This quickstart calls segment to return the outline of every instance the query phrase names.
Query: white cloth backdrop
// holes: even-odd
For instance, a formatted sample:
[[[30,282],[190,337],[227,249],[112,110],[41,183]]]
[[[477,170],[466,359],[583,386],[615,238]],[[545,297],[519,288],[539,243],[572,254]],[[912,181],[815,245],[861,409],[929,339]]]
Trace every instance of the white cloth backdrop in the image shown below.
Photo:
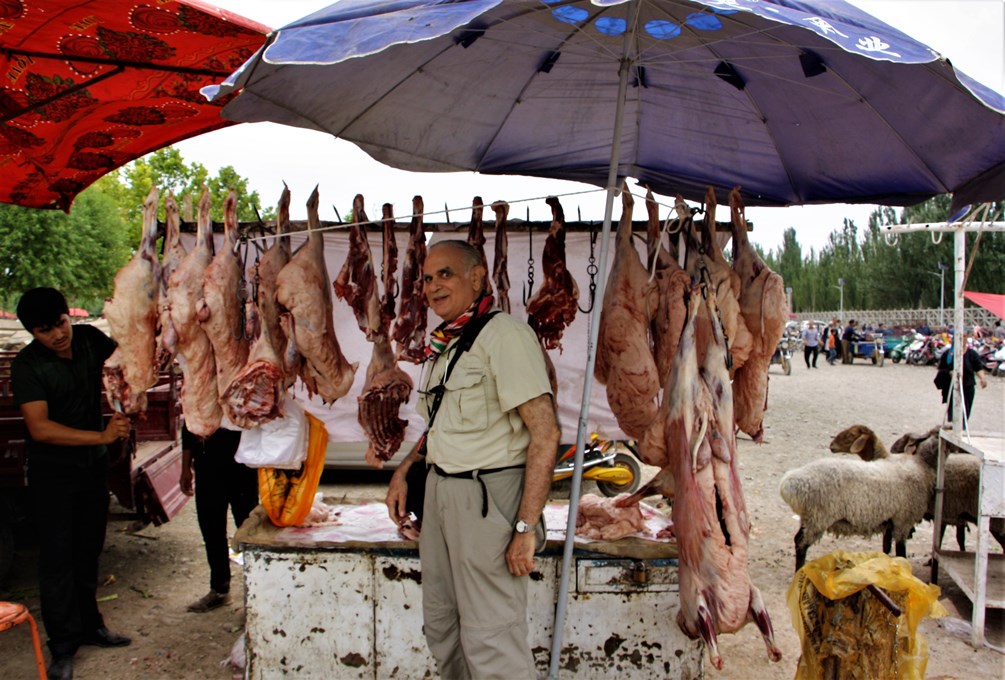
[[[336,332],[343,352],[349,361],[359,363],[353,386],[349,393],[330,406],[323,404],[319,397],[309,398],[298,382],[295,396],[306,409],[325,423],[332,443],[366,443],[366,438],[357,421],[357,399],[362,392],[372,347],[358,327],[353,313],[348,304],[336,297],[332,291]],[[559,383],[557,401],[563,443],[574,443],[581,404],[589,324],[588,315],[578,311],[575,320],[563,335],[562,349],[549,352],[556,369]],[[522,298],[527,279],[528,239],[527,229],[511,228],[508,237],[508,269],[511,283],[510,298],[512,313],[519,318],[527,319]],[[586,232],[568,232],[566,241],[568,267],[579,285],[581,306],[587,309],[589,289],[587,268],[590,251],[590,235]],[[593,382],[588,423],[589,432],[599,432],[604,438],[625,439],[607,403],[605,386]],[[347,230],[337,229],[324,232],[326,257],[329,279],[334,280],[346,259],[349,247]],[[410,400],[400,411],[400,416],[410,421],[403,446],[410,447],[423,431],[424,423],[414,410],[417,391],[413,390]],[[537,230],[533,236],[535,292],[545,282],[541,259],[546,234]],[[382,262],[382,238],[379,225],[370,225],[367,229],[378,279]],[[494,257],[494,223],[491,210],[486,209],[485,233],[486,239],[485,249],[490,271]],[[398,281],[408,242],[408,233],[397,232],[398,249]],[[466,226],[456,232],[431,234],[430,244],[446,238],[466,239]],[[416,387],[420,385],[420,366],[400,361],[401,368],[410,375]],[[255,253],[252,247],[247,259],[249,295],[251,291]],[[294,252],[306,239],[306,234],[298,233],[291,236]],[[426,336],[441,321],[430,312]],[[192,236],[185,234],[185,245],[191,248]],[[614,238],[608,262],[613,262]],[[599,262],[599,234],[595,256]],[[270,239],[259,244],[271,245]],[[601,301],[596,301],[598,313]]]

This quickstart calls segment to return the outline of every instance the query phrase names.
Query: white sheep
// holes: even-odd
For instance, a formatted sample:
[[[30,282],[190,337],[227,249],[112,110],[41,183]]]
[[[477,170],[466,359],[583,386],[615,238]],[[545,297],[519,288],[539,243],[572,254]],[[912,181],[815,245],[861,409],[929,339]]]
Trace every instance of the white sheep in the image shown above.
[[[869,537],[878,534],[889,535],[896,543],[897,556],[906,557],[906,541],[927,510],[929,496],[934,485],[937,457],[919,449],[918,455],[902,455],[875,459],[870,462],[842,457],[820,459],[785,473],[780,483],[780,495],[800,518],[800,528],[795,537],[796,570],[804,564],[808,548],[828,532],[839,536],[854,535]]]
[[[944,463],[943,506],[943,524],[941,530],[943,535],[948,525],[955,525],[958,548],[965,551],[966,527],[968,523],[975,524],[978,508],[980,477],[980,462],[976,457],[964,452],[948,454]],[[888,457],[892,454],[916,454],[919,447],[929,447],[935,450],[924,455],[937,456],[939,441],[939,426],[935,427],[924,433],[903,435],[887,450],[874,432],[864,425],[853,425],[836,435],[830,445],[830,451],[837,453],[852,453],[867,461]],[[1005,519],[993,518],[991,522],[991,532],[999,543],[1005,547]],[[933,485],[924,519],[934,521],[935,495]],[[889,552],[891,537],[884,535],[884,551]],[[946,442],[950,451],[960,451]],[[939,544],[943,541],[940,535]]]

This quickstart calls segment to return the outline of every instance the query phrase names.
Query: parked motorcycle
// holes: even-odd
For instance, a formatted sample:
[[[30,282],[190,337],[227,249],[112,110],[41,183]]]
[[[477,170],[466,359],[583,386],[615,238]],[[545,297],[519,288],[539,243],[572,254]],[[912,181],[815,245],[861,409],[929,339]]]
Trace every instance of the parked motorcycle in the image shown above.
[[[593,433],[586,445],[583,458],[583,479],[594,480],[603,496],[612,497],[625,493],[632,493],[639,488],[641,481],[641,465],[636,457],[637,451],[633,441],[601,440],[599,434]],[[571,444],[560,455],[553,473],[553,482],[571,478],[574,470],[575,444]]]
[[[908,335],[903,337],[900,341],[889,350],[888,355],[894,363],[898,363],[905,358],[909,348],[915,339],[914,336]]]
[[[907,361],[913,365],[923,366],[936,363],[950,345],[944,341],[941,335],[922,336],[918,334],[914,343],[912,343],[906,356]],[[920,336],[920,340],[916,339]]]

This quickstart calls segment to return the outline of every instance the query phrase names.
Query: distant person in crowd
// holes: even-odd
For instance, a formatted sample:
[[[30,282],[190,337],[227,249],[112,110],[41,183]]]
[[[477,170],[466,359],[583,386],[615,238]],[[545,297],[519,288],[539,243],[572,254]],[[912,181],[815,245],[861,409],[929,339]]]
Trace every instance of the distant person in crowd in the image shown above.
[[[486,267],[479,252],[463,240],[444,240],[430,246],[423,269],[424,289],[431,311],[443,320],[430,337],[431,352],[417,404],[428,422],[426,459],[417,445],[393,474],[386,499],[389,515],[400,527],[407,517],[408,467],[428,464],[419,547],[422,575],[423,631],[442,678],[536,678],[535,661],[528,643],[527,607],[529,575],[534,567],[534,554],[544,543],[543,509],[548,496],[560,433],[543,353],[533,330],[524,321],[500,311],[487,320],[467,351],[457,355],[457,344],[466,326],[493,312],[494,298],[484,287]],[[444,377],[453,356],[459,357],[455,369]]]
[[[921,325],[916,328],[916,332],[923,335],[928,336],[932,335],[932,329],[928,326],[927,321],[923,321]]]
[[[984,367],[979,355],[975,349],[966,346],[966,339],[965,334],[963,339],[964,345],[962,385],[966,418],[968,422],[969,420],[975,392],[975,385],[978,380],[982,389],[986,388],[987,382],[984,373]],[[942,394],[942,402],[947,404],[947,420],[952,420],[953,399],[951,377],[947,382],[944,378],[939,384]],[[942,355],[939,361],[938,372],[944,375],[952,373],[954,361],[954,348],[952,344]]]
[[[992,330],[992,337],[996,338],[996,339],[1005,341],[1005,327],[1003,327],[1001,320],[997,320]]]
[[[820,338],[820,332],[813,321],[810,321],[802,333],[802,339],[804,350],[804,358],[807,368],[811,368],[811,356],[812,358],[812,368],[817,368],[816,364],[819,352]]]
[[[857,320],[852,319],[845,328],[842,335],[842,356],[844,364],[851,364],[853,359],[853,351],[852,344],[860,338],[859,334],[856,331]]]
[[[115,412],[105,424],[102,413],[102,367],[117,345],[103,333],[90,325],[71,326],[65,297],[54,288],[34,288],[24,293],[17,305],[17,317],[34,340],[18,353],[11,366],[12,391],[29,433],[26,442],[28,487],[37,519],[39,547],[38,574],[41,611],[51,654],[48,676],[50,680],[73,678],[73,657],[81,645],[116,647],[130,645],[130,638],[108,631],[96,601],[100,552],[104,544],[109,502],[107,483],[108,446],[129,436],[131,424],[125,415]]]
[[[836,361],[838,351],[841,341],[839,336],[840,330],[836,324],[832,324],[827,333],[825,343],[827,354],[827,360],[829,364],[833,366]]]
[[[182,428],[182,467],[180,486],[183,493],[190,496],[194,493],[198,523],[204,541],[207,560],[210,568],[210,591],[187,607],[189,612],[204,613],[228,604],[231,575],[228,544],[227,513],[229,508],[236,526],[240,526],[259,502],[257,471],[235,461],[235,457],[242,433],[221,428],[205,440]]]

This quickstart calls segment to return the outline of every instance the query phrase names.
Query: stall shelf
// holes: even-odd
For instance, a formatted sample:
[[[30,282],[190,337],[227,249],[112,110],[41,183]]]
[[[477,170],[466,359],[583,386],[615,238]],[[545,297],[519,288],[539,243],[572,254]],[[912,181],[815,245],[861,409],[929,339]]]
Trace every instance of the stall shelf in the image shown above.
[[[944,566],[947,574],[961,589],[973,603],[971,641],[973,646],[980,647],[984,641],[985,612],[987,608],[1005,608],[1005,555],[989,553],[990,517],[1005,517],[1005,436],[1001,433],[987,433],[961,434],[952,430],[941,430],[940,449],[936,488],[935,520],[933,539],[932,583],[937,583],[939,565]],[[938,540],[941,535],[944,468],[948,447],[946,443],[980,458],[980,477],[976,548],[974,552],[942,550]]]

